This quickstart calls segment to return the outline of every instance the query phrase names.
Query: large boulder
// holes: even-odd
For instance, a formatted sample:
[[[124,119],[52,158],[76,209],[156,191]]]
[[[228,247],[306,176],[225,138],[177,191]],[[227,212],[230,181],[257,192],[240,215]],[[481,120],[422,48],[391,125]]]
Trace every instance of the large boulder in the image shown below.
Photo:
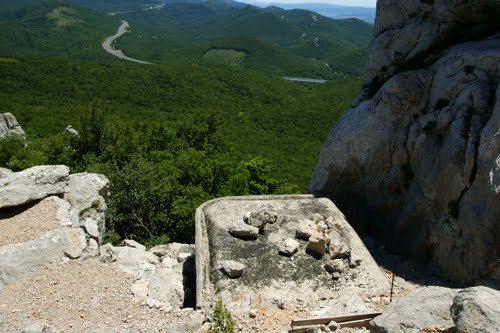
[[[16,134],[22,136],[26,135],[25,134],[25,133],[17,121],[17,120],[13,114],[9,113],[2,113],[4,114],[0,114],[0,137],[2,137],[11,134]]]
[[[69,175],[69,168],[62,165],[49,165],[30,168],[20,172],[13,172],[7,169],[0,169],[0,233],[4,237],[0,237],[0,289],[18,281],[38,267],[62,260],[84,258],[98,255],[98,247],[104,231],[104,212],[108,189],[108,181],[104,176],[88,173]]]
[[[53,195],[63,194],[66,188],[66,184],[69,174],[69,168],[62,165],[50,165],[48,166],[36,166],[19,172],[11,173],[3,173],[4,177],[0,178],[0,208],[13,207],[18,206]]]
[[[480,286],[465,289],[458,293],[454,299],[451,309],[451,315],[456,326],[457,333],[466,333],[470,332],[481,333],[497,333],[500,329],[500,291],[486,287]]]
[[[392,303],[386,308],[382,314],[370,322],[369,327],[371,333],[417,333],[422,329],[429,326],[440,327],[453,327],[453,322],[450,315],[450,308],[456,295],[459,290],[433,286],[420,289]]]
[[[478,278],[491,278],[500,265],[498,244],[500,240],[500,94],[498,63],[500,59],[500,34],[488,36],[499,29],[494,14],[500,7],[494,5],[495,1],[446,1],[421,2],[382,0],[378,3],[375,37],[370,47],[363,91],[332,129],[324,145],[309,188],[312,193],[327,196],[336,202],[358,230],[369,231],[385,238],[387,245],[424,263],[436,264],[446,277],[462,282],[471,282]],[[461,43],[455,45],[456,30],[465,26],[468,32],[458,39]]]

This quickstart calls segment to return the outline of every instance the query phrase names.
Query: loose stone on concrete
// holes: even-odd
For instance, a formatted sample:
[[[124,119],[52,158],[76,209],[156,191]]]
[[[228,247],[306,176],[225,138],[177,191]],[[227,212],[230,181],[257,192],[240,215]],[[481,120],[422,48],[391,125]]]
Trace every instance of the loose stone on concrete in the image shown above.
[[[230,278],[238,278],[242,276],[245,268],[246,268],[244,264],[234,261],[224,261],[222,262],[221,263],[221,269],[224,274]]]
[[[295,254],[298,250],[299,244],[300,246],[299,242],[292,238],[287,238],[280,247],[279,249],[279,253],[287,256],[291,256]]]
[[[229,232],[232,236],[243,238],[257,238],[259,234],[259,230],[257,227],[245,224],[245,223],[236,222],[230,227]]]

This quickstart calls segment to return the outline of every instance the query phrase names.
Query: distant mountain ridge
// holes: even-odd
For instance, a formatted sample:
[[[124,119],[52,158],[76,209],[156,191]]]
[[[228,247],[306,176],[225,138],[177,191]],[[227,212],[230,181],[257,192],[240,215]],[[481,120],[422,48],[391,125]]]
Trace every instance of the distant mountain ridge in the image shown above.
[[[313,11],[324,16],[336,19],[356,18],[370,23],[374,23],[376,11],[376,8],[364,7],[348,6],[324,3],[278,3],[270,2],[268,3],[249,0],[248,3],[262,8],[275,7],[281,8],[286,10],[295,9],[303,9]]]

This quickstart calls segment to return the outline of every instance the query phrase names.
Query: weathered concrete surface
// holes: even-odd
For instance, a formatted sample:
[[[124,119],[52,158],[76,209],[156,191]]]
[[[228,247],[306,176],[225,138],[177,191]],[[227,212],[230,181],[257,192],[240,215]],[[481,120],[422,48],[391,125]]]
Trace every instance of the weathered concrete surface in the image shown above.
[[[198,208],[196,214],[197,302],[198,307],[203,307],[211,302],[215,296],[222,297],[231,310],[238,311],[238,300],[261,298],[272,304],[295,304],[299,298],[308,305],[314,306],[323,298],[335,298],[340,289],[344,293],[360,294],[364,292],[387,292],[390,288],[387,280],[357,235],[334,204],[328,199],[319,199],[307,195],[303,196],[265,196],[220,198],[206,203]],[[303,219],[309,219],[323,225],[324,220],[328,220],[343,238],[351,252],[362,258],[361,266],[349,269],[348,258],[340,259],[345,261],[344,269],[336,281],[325,267],[331,260],[328,252],[321,257],[316,254],[306,252],[308,241],[296,238],[296,230]],[[277,216],[276,222],[266,224],[256,239],[241,239],[230,234],[231,227],[236,222],[245,220],[249,212],[269,212]],[[241,278],[229,278],[219,269],[224,262],[229,260],[243,264],[245,268]],[[279,253],[285,239],[294,238],[299,244],[297,252],[289,257]]]

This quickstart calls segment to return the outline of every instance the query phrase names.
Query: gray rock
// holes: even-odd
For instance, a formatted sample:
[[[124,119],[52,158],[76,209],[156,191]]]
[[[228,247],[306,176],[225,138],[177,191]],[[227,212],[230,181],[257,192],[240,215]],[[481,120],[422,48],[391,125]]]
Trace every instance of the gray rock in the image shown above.
[[[257,227],[253,226],[240,222],[236,222],[230,227],[229,232],[232,236],[243,238],[257,238],[259,234],[259,230]]]
[[[58,166],[38,166],[30,168],[20,172],[6,174],[6,177],[0,178],[0,209],[2,208],[18,206],[53,195],[62,194],[65,190],[66,184],[69,174],[69,168],[65,166],[60,165]]]
[[[249,225],[256,227],[261,231],[263,231],[265,227],[268,223],[272,224],[276,222],[278,218],[277,214],[275,212],[261,211],[259,212],[251,212],[249,216],[244,215],[244,222],[248,224]]]
[[[100,233],[98,241],[100,245],[102,242],[102,238],[105,232],[105,218],[104,213],[107,207],[106,202],[109,196],[109,181],[104,175],[88,173],[78,173],[69,176],[67,187],[63,198],[70,203],[78,213],[81,219],[90,218],[97,222]]]
[[[287,238],[280,247],[279,249],[279,253],[282,254],[289,256],[291,256],[297,252],[298,251],[299,243],[299,242],[292,238]]]
[[[63,246],[65,235],[62,229],[56,229],[42,237],[28,242],[17,244],[8,245],[0,247],[0,290],[11,284],[16,282],[35,269],[50,262],[56,262],[60,260],[63,255]]]
[[[87,246],[86,236],[82,229],[69,229],[65,232],[64,247],[64,253],[68,258],[72,259],[76,259],[80,258],[83,252]]]
[[[300,219],[298,222],[297,228],[296,230],[295,237],[299,239],[307,240],[311,237],[314,230],[314,222],[308,219]]]
[[[39,321],[33,321],[27,326],[22,330],[22,333],[52,333],[54,332],[53,328],[46,323],[47,322]]]
[[[356,106],[346,111],[332,130],[322,149],[319,161],[309,187],[309,192],[328,197],[335,201],[353,224],[361,231],[369,230],[385,239],[396,249],[416,259],[436,265],[444,276],[459,282],[470,282],[480,278],[487,278],[498,269],[499,262],[487,259],[499,257],[498,238],[500,207],[500,135],[500,90],[497,86],[500,75],[496,67],[500,61],[500,39],[477,36],[478,40],[451,46],[437,53],[430,66],[425,62],[412,64],[412,70],[400,71],[391,58],[386,53],[399,57],[397,63],[402,64],[418,56],[411,53],[431,49],[428,39],[444,37],[451,25],[464,24],[452,21],[455,14],[469,22],[484,14],[486,6],[492,6],[492,1],[471,1],[466,4],[435,2],[433,6],[422,4],[415,7],[408,2],[382,1],[380,6],[396,11],[405,7],[395,20],[401,23],[382,30],[371,46],[372,59],[367,66],[369,82],[382,72],[380,84],[371,86],[371,93],[362,97]],[[437,11],[451,18],[438,34],[430,33],[435,24],[421,14],[428,10],[435,19],[441,21]],[[463,8],[468,8],[474,13],[467,18]],[[389,38],[391,42],[382,42],[382,38]],[[481,221],[481,228],[477,227],[476,221]],[[406,15],[415,17],[406,21]]]
[[[355,253],[351,252],[349,254],[349,266],[352,268],[360,266],[362,261],[362,258],[356,255]]]
[[[92,219],[88,218],[87,218],[84,220],[83,227],[85,231],[88,235],[96,240],[98,240],[100,235],[97,222]]]
[[[370,322],[369,327],[371,333],[418,333],[420,329],[429,326],[441,326],[450,327],[454,325],[450,315],[450,308],[456,295],[459,290],[432,286],[434,287],[425,287],[414,292],[388,305],[384,310],[382,314]]]
[[[456,327],[457,333],[466,333],[470,332],[481,333],[497,333],[500,328],[500,291],[486,287],[480,286],[465,289],[459,292],[455,297],[450,312]]]
[[[143,245],[137,242],[137,241],[127,239],[122,242],[122,246],[124,246],[138,249],[139,250],[145,251],[146,250],[146,246]]]
[[[312,252],[316,254],[321,256],[324,255],[328,244],[330,240],[328,236],[321,232],[313,232],[313,233],[309,239],[306,249],[307,251]]]
[[[242,276],[245,268],[247,267],[241,263],[234,261],[222,261],[221,264],[221,270],[224,274],[230,278],[238,278]]]
[[[25,133],[17,121],[17,120],[13,114],[9,113],[2,113],[4,114],[0,114],[0,137],[12,134],[23,136],[25,135]]]
[[[345,268],[345,264],[343,260],[341,259],[332,259],[334,260],[330,260],[325,266],[325,269],[330,273],[341,273],[343,272]]]
[[[184,294],[183,277],[182,272],[175,269],[163,268],[154,271],[146,272],[144,279],[148,285],[148,295],[153,298],[163,303],[158,308],[162,307],[162,305],[168,304],[175,309],[181,309],[184,302]]]
[[[330,256],[332,259],[339,258],[345,258],[349,257],[350,251],[348,246],[339,232],[335,230],[334,230],[329,233],[329,245],[328,249]]]
[[[89,256],[94,257],[99,256],[100,252],[99,251],[99,246],[96,240],[92,238],[91,237],[88,241],[87,247],[85,251]]]
[[[164,257],[177,258],[179,255],[179,253],[187,253],[194,254],[195,248],[195,244],[187,244],[179,243],[173,242],[175,243],[171,243],[164,245],[158,245],[148,250],[153,253],[159,257]]]
[[[153,271],[159,263],[158,257],[151,253],[143,250],[130,247],[115,247],[110,244],[105,245],[100,247],[101,260],[106,261],[114,261],[118,262],[121,268],[126,272],[140,278],[148,271]]]

